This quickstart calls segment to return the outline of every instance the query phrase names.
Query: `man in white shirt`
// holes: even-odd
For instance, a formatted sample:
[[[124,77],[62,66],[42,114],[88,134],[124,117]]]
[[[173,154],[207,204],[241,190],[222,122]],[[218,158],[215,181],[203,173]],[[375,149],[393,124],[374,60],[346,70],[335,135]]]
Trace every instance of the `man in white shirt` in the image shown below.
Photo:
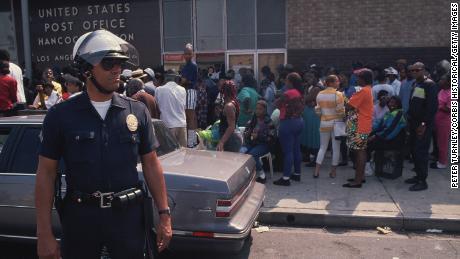
[[[17,83],[17,103],[26,103],[26,100],[24,92],[23,79],[22,69],[17,65],[11,62],[10,60],[10,56],[9,52],[1,48],[0,53],[0,60],[8,61],[9,63],[9,67],[10,73],[9,75],[15,79]]]
[[[401,86],[401,82],[398,79],[398,71],[392,67],[388,67],[390,68],[385,69],[385,73],[389,81],[388,81],[391,86],[393,87],[394,95],[398,96],[400,91]]]
[[[384,73],[378,73],[376,79],[378,83],[372,87],[372,93],[374,101],[374,103],[377,103],[378,97],[378,93],[383,90],[387,92],[389,96],[390,97],[395,95],[395,93],[393,87],[387,83],[386,77]]]
[[[160,118],[170,130],[171,132],[176,138],[181,146],[186,147],[187,145],[187,128],[185,108],[186,102],[186,90],[176,82],[181,79],[178,74],[170,70],[166,73],[165,78],[166,84],[156,88],[155,95],[161,113]]]
[[[373,124],[377,122],[379,120],[383,118],[385,114],[389,111],[389,109],[387,105],[389,99],[388,94],[388,92],[384,90],[381,90],[378,94],[377,99],[379,100],[378,101],[374,106],[373,120]]]

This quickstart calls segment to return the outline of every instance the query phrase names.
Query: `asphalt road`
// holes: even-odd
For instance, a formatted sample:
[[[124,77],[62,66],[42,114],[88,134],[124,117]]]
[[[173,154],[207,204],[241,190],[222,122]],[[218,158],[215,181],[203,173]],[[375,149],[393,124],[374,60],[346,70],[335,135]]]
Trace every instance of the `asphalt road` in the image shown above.
[[[253,259],[322,258],[388,258],[392,259],[421,258],[460,258],[460,235],[448,234],[404,233],[391,233],[387,235],[381,235],[371,230],[320,229],[290,228],[270,228],[270,232],[259,233],[253,231],[251,240],[239,254],[233,255],[201,253],[180,253],[172,251],[162,255],[163,259],[184,259],[189,258],[212,259],[244,259],[249,258]],[[34,258],[34,247],[30,245],[16,245],[2,243],[0,247],[0,257],[5,259]]]

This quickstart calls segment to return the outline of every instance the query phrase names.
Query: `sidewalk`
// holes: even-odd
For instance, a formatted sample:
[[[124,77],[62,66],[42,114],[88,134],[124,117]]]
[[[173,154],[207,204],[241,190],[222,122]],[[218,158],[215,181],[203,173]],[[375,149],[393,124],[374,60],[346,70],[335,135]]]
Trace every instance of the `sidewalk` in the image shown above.
[[[410,170],[414,165],[405,162],[403,176],[395,180],[380,179],[374,176],[366,178],[367,182],[361,189],[351,189],[341,187],[345,180],[354,176],[354,171],[351,166],[339,167],[337,171],[337,178],[333,179],[329,178],[330,160],[326,158],[319,177],[315,180],[312,176],[314,168],[302,167],[302,178],[300,183],[291,181],[291,186],[287,187],[273,185],[272,181],[281,177],[281,173],[275,172],[274,179],[268,179],[265,203],[260,213],[259,220],[262,224],[332,227],[373,228],[380,226],[388,226],[393,229],[424,230],[433,228],[445,231],[460,231],[460,189],[450,189],[450,173],[449,169],[437,170],[430,169],[427,182],[429,186],[428,190],[417,192],[408,192],[409,185],[404,183],[404,179],[411,177],[415,174]]]

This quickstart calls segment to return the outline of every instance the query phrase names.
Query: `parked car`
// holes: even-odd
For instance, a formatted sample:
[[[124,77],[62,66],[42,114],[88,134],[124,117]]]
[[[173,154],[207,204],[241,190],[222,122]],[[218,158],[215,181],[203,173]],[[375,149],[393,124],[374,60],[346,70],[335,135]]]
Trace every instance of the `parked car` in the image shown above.
[[[173,239],[170,245],[171,249],[191,249],[230,251],[240,251],[250,233],[264,199],[265,187],[255,181],[255,163],[251,156],[237,153],[203,151],[181,148],[162,121],[152,120],[160,146],[157,150],[164,171],[168,194],[168,202],[172,211]],[[38,160],[39,138],[44,115],[29,115],[16,117],[0,118],[0,239],[36,241],[36,231],[34,197],[35,176]],[[59,220],[56,212],[53,209],[53,229],[58,238],[61,234]],[[61,172],[65,175],[64,163],[60,163]],[[65,182],[63,177],[62,190],[65,194]],[[138,169],[142,179],[140,163]]]

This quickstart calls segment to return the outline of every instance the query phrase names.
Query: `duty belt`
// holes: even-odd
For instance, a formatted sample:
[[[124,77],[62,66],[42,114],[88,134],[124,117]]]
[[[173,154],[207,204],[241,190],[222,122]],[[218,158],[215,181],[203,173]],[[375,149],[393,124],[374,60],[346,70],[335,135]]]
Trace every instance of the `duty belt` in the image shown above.
[[[85,204],[94,205],[101,208],[110,208],[114,207],[117,208],[122,207],[126,207],[132,204],[139,203],[143,199],[144,193],[143,189],[137,188],[132,188],[116,193],[112,192],[108,192],[104,193],[99,191],[92,193],[91,194],[77,191],[72,191],[65,196],[73,202],[81,204]]]

